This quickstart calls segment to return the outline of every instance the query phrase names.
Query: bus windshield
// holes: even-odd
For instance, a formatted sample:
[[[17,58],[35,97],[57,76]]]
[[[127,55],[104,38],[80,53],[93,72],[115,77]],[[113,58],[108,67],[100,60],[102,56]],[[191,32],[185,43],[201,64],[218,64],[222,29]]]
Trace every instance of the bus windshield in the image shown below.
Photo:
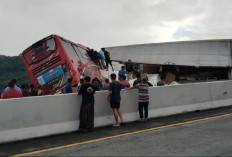
[[[63,45],[64,45],[67,50],[74,58],[78,58],[78,61],[79,59],[82,63],[86,63],[90,61],[91,60],[88,55],[86,51],[86,50],[83,49],[71,43],[64,40],[62,40]]]
[[[30,47],[27,51],[27,52],[24,53],[23,56],[28,65],[30,65],[36,63],[40,61],[46,57],[47,57],[53,52],[54,52],[56,45],[55,47],[55,42],[54,38],[47,38],[49,39],[42,40],[37,42]]]

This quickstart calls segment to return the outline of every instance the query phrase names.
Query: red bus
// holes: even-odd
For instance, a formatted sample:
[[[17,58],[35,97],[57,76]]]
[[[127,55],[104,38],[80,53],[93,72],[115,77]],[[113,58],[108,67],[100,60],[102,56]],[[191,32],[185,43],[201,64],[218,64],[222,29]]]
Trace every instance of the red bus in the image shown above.
[[[92,79],[96,77],[102,80],[102,78],[99,67],[89,58],[88,54],[89,48],[79,44],[70,41],[64,38],[57,35],[51,35],[35,43],[22,52],[21,56],[26,69],[30,79],[31,83],[37,86],[41,85],[45,95],[54,94],[59,91],[67,85],[67,81],[70,76],[73,80],[71,85],[76,85],[79,83],[79,79],[84,76],[90,76]]]

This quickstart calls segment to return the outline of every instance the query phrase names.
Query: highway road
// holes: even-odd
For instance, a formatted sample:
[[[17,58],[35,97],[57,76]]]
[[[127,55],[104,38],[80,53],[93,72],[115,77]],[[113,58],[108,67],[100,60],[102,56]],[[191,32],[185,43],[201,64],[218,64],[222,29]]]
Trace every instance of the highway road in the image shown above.
[[[97,128],[94,132],[81,134],[76,132],[60,135],[11,143],[0,145],[0,155],[33,156],[31,155],[42,156],[232,156],[232,107],[226,107],[217,109],[178,115],[166,117],[151,119],[149,121],[142,123],[136,122],[127,124],[121,127],[111,127]]]

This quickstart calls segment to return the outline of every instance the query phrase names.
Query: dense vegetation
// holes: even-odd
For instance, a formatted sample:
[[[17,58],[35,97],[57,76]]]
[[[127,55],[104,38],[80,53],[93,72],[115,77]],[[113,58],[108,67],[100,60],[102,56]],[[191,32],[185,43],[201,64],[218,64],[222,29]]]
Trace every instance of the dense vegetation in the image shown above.
[[[27,73],[25,69],[22,61],[20,56],[14,56],[12,57],[0,55],[0,92],[2,92],[7,85],[10,80],[14,78],[17,79],[18,84],[19,86],[23,84],[29,84],[30,82]]]

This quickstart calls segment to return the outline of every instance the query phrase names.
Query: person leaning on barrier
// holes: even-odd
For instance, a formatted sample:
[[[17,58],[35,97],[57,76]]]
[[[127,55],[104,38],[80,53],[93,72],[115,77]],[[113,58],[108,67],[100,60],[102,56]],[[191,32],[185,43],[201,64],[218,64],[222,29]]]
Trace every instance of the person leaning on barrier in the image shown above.
[[[41,96],[44,94],[43,91],[42,86],[40,84],[38,87],[38,94],[36,95]]]
[[[79,129],[78,131],[83,133],[93,131],[94,127],[94,105],[95,99],[94,101],[94,96],[96,89],[96,87],[90,83],[90,78],[89,76],[85,76],[84,80],[84,84],[82,84],[78,93],[78,95],[82,95],[82,99],[80,111],[80,120]]]
[[[29,96],[29,92],[28,85],[24,85],[24,83],[21,87],[21,89],[23,97],[28,97]]]
[[[72,93],[77,93],[78,91],[78,84],[76,84],[72,86]]]
[[[120,76],[119,77],[120,82],[121,86],[121,90],[122,89],[130,88],[130,84],[127,80],[126,82],[126,76],[124,75]]]
[[[96,87],[98,91],[102,90],[103,88],[101,81],[96,77],[92,80],[92,84]]]
[[[82,78],[80,78],[79,83],[77,90],[78,93],[80,89],[84,82],[84,79]]]
[[[105,78],[105,83],[103,83],[103,90],[109,90],[109,86],[110,82],[108,78]]]
[[[133,82],[133,86],[137,85],[138,83],[142,83],[141,76],[141,74],[139,73],[137,73],[136,76],[137,79]]]
[[[32,96],[38,96],[38,89],[34,86],[36,85],[31,84],[29,90],[29,95]]]
[[[120,83],[117,81],[116,80],[116,74],[112,73],[110,76],[110,77],[112,81],[110,84],[109,89],[109,91],[107,99],[110,103],[110,107],[112,108],[115,120],[116,123],[112,126],[120,126],[118,118],[119,117],[121,121],[121,125],[125,124],[124,123],[122,118],[122,114],[120,110],[120,108],[121,94],[120,96],[121,87]]]
[[[147,79],[144,77],[143,79],[142,77],[142,82],[137,84],[134,86],[130,88],[127,89],[133,89],[137,88],[139,90],[138,105],[139,113],[140,117],[140,121],[142,122],[147,121],[148,115],[148,108],[149,100],[149,96],[148,92],[149,86],[147,83]],[[145,112],[145,114],[143,114],[143,109]]]
[[[64,93],[72,93],[72,78],[68,78],[68,84],[66,85]]]

